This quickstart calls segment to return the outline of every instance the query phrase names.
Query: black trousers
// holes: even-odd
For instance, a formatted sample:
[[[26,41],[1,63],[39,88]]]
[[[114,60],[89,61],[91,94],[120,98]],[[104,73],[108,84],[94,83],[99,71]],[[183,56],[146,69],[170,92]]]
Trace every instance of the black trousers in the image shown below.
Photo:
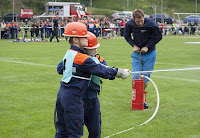
[[[4,36],[5,31],[1,31],[1,40]]]
[[[53,34],[51,38],[50,39],[51,42],[55,35],[58,42],[59,41],[58,38],[58,28],[54,28]]]

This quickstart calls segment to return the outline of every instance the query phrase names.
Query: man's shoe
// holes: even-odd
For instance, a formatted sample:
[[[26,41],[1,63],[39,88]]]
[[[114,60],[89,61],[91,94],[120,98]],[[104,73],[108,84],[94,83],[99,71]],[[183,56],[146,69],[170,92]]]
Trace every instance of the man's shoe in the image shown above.
[[[58,39],[57,42],[60,42]]]
[[[144,105],[144,109],[148,109],[148,106],[145,102]]]

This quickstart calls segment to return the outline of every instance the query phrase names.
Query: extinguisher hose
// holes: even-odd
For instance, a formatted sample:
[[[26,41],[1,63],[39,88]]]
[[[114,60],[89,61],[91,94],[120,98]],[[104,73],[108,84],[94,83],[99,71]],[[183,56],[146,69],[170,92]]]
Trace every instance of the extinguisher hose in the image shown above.
[[[157,105],[154,113],[148,120],[143,123],[138,125],[139,126],[143,125],[147,123],[153,119],[157,113],[159,108],[159,102],[160,102],[158,89],[156,85],[153,80],[146,76],[142,75],[141,74],[142,77],[148,79],[150,82],[151,80],[151,82],[153,85],[156,91],[157,95]]]
[[[153,80],[146,76],[142,75],[141,74],[142,77],[148,79],[150,82],[151,80],[151,82],[153,85],[156,91],[157,95],[157,105],[154,113],[148,120],[143,123],[142,123],[137,126],[141,126],[149,122],[154,118],[158,111],[159,107],[159,102],[160,102],[158,89],[156,85]],[[107,138],[121,133],[125,132],[134,128],[133,126],[132,128],[130,128],[126,130],[122,131],[112,135],[105,137],[103,138]],[[56,108],[55,106],[54,113],[54,125],[56,130],[57,130],[56,123]]]
[[[156,91],[157,95],[157,105],[154,113],[148,120],[143,123],[142,123],[137,126],[141,126],[149,122],[154,118],[158,111],[159,105],[159,94],[158,89],[156,85],[153,80],[146,76],[142,75],[140,76],[147,79],[150,81],[151,81],[151,82],[153,85]],[[131,127],[131,128],[118,132],[109,136],[104,137],[104,138],[108,138],[122,133],[126,132],[135,128],[136,127]]]

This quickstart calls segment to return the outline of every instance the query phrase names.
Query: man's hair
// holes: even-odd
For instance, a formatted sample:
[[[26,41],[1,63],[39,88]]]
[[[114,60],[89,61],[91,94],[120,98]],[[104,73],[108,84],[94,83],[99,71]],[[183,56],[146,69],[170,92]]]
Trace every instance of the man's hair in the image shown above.
[[[140,18],[144,17],[144,13],[143,10],[139,9],[135,9],[137,10],[134,10],[132,14],[133,18],[133,19],[137,18],[141,19]]]

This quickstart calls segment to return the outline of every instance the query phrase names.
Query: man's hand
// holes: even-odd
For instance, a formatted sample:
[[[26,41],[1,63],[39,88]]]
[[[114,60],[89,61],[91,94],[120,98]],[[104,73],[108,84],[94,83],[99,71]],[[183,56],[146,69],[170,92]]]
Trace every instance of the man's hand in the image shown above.
[[[134,45],[133,47],[133,51],[139,53],[140,49],[138,46]]]
[[[141,51],[142,53],[146,53],[148,50],[148,48],[146,46],[142,48]]]
[[[130,73],[129,69],[126,69],[118,68],[118,73],[117,71],[116,77],[120,78],[125,79],[130,76],[131,73]]]

